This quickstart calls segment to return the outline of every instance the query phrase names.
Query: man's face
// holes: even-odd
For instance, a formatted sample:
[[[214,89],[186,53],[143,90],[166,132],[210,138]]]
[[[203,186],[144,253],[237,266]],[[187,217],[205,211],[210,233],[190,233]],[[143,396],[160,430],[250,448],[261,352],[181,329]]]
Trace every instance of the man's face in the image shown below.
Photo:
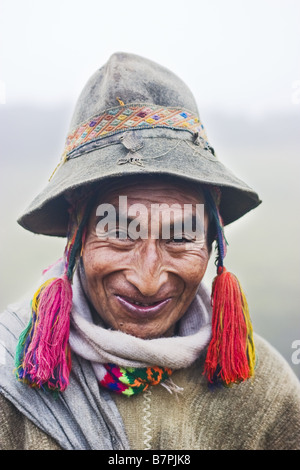
[[[86,289],[93,306],[104,322],[106,326],[140,338],[153,338],[172,335],[178,320],[183,316],[193,299],[206,270],[209,257],[206,242],[198,242],[190,238],[190,234],[182,234],[183,239],[179,239],[172,227],[168,238],[162,235],[162,225],[164,221],[164,213],[154,220],[159,221],[159,236],[152,239],[150,233],[151,221],[157,214],[153,208],[155,204],[177,205],[177,210],[171,218],[171,226],[176,227],[176,219],[183,214],[185,203],[196,209],[196,204],[204,204],[204,197],[192,185],[145,181],[131,184],[116,184],[102,196],[97,205],[106,203],[118,208],[120,195],[127,197],[127,206],[142,204],[149,210],[139,214],[144,227],[149,227],[149,236],[135,239],[128,237],[111,238],[107,236],[100,236],[97,227],[100,218],[96,216],[96,206],[90,217],[85,244],[82,256],[86,280]],[[121,234],[124,228],[117,225],[117,233]],[[205,217],[205,228],[208,223]]]

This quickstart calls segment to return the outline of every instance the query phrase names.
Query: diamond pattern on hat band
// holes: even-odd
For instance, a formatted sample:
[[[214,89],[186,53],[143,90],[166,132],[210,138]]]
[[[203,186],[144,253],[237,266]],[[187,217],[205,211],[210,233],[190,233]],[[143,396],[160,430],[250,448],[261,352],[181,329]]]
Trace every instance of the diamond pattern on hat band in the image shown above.
[[[193,133],[197,133],[204,141],[208,141],[204,129],[197,115],[189,111],[179,108],[174,107],[170,108],[151,104],[137,104],[133,104],[111,108],[88,120],[68,135],[63,155],[63,159],[68,159],[69,154],[80,147],[91,142],[116,133],[130,130],[131,129],[142,129],[160,127],[181,130],[187,130]]]

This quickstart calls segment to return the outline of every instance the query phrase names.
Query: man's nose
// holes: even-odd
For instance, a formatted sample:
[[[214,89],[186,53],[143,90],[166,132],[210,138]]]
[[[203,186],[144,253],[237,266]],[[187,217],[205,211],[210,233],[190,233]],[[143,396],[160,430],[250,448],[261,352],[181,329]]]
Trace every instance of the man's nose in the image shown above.
[[[128,282],[135,286],[143,296],[148,297],[154,296],[158,294],[160,290],[167,281],[168,279],[168,274],[163,262],[163,255],[160,248],[156,242],[156,240],[143,240],[139,249],[135,254],[131,268],[126,277]]]

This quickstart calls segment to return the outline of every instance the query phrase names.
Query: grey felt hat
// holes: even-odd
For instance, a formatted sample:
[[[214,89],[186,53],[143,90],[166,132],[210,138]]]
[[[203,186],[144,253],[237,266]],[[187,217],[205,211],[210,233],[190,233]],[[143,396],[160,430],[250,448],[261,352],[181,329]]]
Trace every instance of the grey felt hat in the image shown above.
[[[259,196],[251,188],[238,178],[218,160],[208,140],[201,122],[195,100],[189,88],[175,75],[167,69],[149,60],[139,56],[120,52],[112,55],[106,64],[94,73],[85,86],[76,105],[61,162],[45,188],[33,201],[18,221],[21,226],[35,233],[66,237],[68,218],[68,199],[80,188],[95,186],[100,187],[104,180],[131,175],[138,179],[143,174],[160,175],[170,175],[202,184],[220,186],[222,193],[220,211],[225,225],[232,222],[260,204]]]

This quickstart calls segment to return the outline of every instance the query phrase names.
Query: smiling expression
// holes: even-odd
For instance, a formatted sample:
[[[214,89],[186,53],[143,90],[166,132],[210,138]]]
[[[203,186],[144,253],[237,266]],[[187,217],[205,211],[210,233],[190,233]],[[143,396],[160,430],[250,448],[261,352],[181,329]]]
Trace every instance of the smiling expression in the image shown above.
[[[190,184],[146,180],[132,183],[115,184],[101,196],[90,217],[82,258],[85,275],[85,289],[94,308],[108,327],[142,338],[154,338],[173,335],[176,324],[186,311],[195,296],[198,287],[206,271],[209,255],[206,243],[198,244],[190,239],[177,240],[173,235],[166,239],[162,237],[142,239],[99,238],[96,231],[97,223],[96,208],[102,201],[117,207],[120,194],[127,196],[128,206],[139,203],[150,209],[152,204],[179,204],[183,211],[184,204],[204,204],[204,198],[197,188]],[[207,226],[207,217],[204,224]]]

